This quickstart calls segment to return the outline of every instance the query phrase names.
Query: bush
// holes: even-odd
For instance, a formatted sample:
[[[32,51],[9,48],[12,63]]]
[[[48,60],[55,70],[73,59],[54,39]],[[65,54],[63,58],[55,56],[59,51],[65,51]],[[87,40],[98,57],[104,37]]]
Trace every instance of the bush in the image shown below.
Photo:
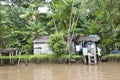
[[[104,61],[108,61],[115,62],[115,61],[119,62],[120,60],[120,54],[111,54],[103,56],[102,56],[101,60]]]
[[[69,54],[62,54],[58,56],[57,54],[39,54],[37,55],[32,55],[30,59],[31,62],[38,63],[68,63],[69,58]],[[82,56],[78,55],[74,55],[74,58],[71,59],[73,59],[77,62],[82,62],[83,58]]]
[[[68,56],[70,55],[68,54],[62,54],[58,56],[57,54],[43,54],[29,55],[24,54],[24,55],[17,56],[13,56],[14,62],[16,62],[17,63],[20,56],[21,63],[22,62],[26,62],[27,59],[28,62],[39,63],[62,63],[60,64],[64,63],[68,63],[69,61],[69,56],[72,60],[73,59],[76,61],[73,63],[79,63],[77,62],[81,63],[83,61],[83,57],[79,55],[74,55],[76,54]],[[7,56],[2,56],[2,58],[5,64],[6,62],[8,65],[9,61],[9,58],[11,57]]]
[[[66,49],[66,42],[65,41],[62,33],[56,33],[51,35],[50,36],[50,37],[48,45],[49,47],[53,52],[54,53],[58,55],[62,54],[60,53],[65,53]]]

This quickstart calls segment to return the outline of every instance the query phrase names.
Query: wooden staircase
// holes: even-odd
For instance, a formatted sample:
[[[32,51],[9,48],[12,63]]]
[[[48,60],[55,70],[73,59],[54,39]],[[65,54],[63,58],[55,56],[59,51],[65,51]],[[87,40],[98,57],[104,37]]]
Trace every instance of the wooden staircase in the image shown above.
[[[88,57],[88,64],[97,64],[97,58],[96,54],[89,54]]]

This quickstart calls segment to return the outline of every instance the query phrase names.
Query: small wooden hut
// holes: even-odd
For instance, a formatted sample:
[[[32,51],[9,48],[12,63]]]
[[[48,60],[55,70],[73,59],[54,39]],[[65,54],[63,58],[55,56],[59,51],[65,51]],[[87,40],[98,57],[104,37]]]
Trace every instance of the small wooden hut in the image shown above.
[[[91,35],[87,36],[83,35],[73,35],[71,39],[70,49],[71,51],[77,53],[75,54],[80,54],[84,56],[86,60],[85,63],[89,62],[90,64],[92,62],[97,63],[97,59],[96,55],[100,55],[99,56],[101,55],[100,52],[101,51],[99,47],[97,46],[100,40],[100,37],[97,35]],[[87,56],[89,58],[87,61]],[[91,59],[92,58],[94,59]]]
[[[34,54],[46,54],[44,53],[49,54],[53,53],[49,50],[48,46],[49,36],[40,36],[36,39],[35,39],[33,43],[34,43]]]
[[[100,53],[101,49],[97,46],[100,39],[101,38],[97,35],[88,35],[90,36],[83,37],[79,37],[77,41],[79,43],[79,47],[80,49],[78,50],[81,50],[83,55],[85,59],[85,63],[87,63],[91,64],[92,62],[96,64],[98,60],[97,57],[98,59],[97,55],[100,56],[102,55]],[[78,47],[77,46],[77,48],[78,48]],[[77,49],[76,48],[76,50],[77,50]]]
[[[98,41],[99,43],[100,37],[97,35],[91,35],[87,36],[83,36],[78,38],[76,42],[77,42],[78,46],[79,44],[81,49],[84,48],[88,48],[90,44],[91,45],[97,47]]]

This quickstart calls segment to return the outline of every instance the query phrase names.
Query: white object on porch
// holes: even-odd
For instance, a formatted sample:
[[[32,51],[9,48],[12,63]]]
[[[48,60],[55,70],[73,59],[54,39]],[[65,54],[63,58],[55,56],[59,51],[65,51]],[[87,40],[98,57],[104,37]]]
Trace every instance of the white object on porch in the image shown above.
[[[97,51],[99,56],[101,56],[101,52],[100,54],[101,50],[98,46],[97,48]]]
[[[84,48],[82,49],[83,55],[84,56],[88,55],[88,49],[86,48]]]
[[[78,45],[76,45],[76,51],[80,51],[80,46]]]

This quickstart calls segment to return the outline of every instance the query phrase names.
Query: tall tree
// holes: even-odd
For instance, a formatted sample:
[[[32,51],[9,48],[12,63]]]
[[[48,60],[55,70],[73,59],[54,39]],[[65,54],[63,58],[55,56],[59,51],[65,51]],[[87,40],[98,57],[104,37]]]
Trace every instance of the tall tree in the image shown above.
[[[119,43],[116,40],[117,37],[115,36],[119,33],[116,33],[116,29],[118,29],[120,22],[119,23],[120,19],[119,21],[120,13],[120,1],[118,0],[94,0],[95,1],[89,0],[87,3],[87,7],[88,7],[90,11],[87,19],[87,22],[86,22],[88,30],[87,29],[88,34],[96,34],[100,35],[101,39],[102,37],[101,41],[103,45],[102,44],[103,49],[107,49],[104,51],[108,50],[108,51],[116,49],[115,47],[116,43]]]

